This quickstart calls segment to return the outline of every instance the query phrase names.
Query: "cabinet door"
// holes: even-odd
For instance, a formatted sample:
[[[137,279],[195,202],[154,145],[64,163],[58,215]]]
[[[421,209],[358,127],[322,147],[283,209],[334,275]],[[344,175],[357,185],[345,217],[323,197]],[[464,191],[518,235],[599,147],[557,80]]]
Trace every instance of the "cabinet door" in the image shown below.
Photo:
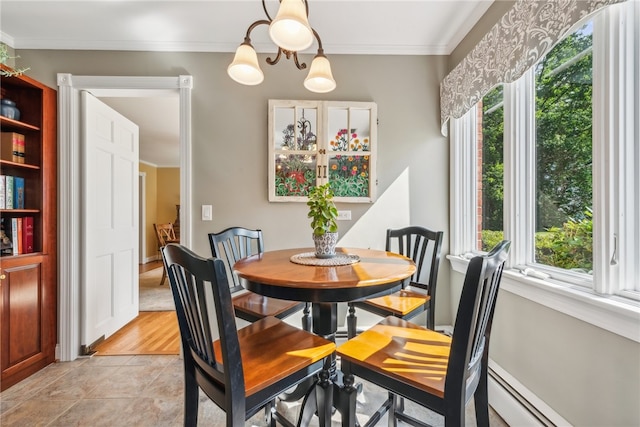
[[[0,274],[1,294],[2,347],[1,358],[2,382],[3,389],[52,362],[54,358],[52,339],[56,325],[55,316],[48,308],[52,302],[48,289],[44,285],[44,278],[46,274],[43,268],[43,261],[45,257],[30,257],[22,261],[18,257],[3,263]]]
[[[269,113],[269,201],[305,201],[310,188],[317,183],[319,123],[321,123],[321,112],[316,101],[270,101]]]
[[[376,156],[377,110],[375,103],[358,103],[350,102],[344,103],[330,102],[327,108],[327,130],[328,140],[326,146],[326,154],[323,159],[327,165],[328,173],[326,177],[334,193],[336,201],[349,202],[374,202],[376,194],[375,161]]]
[[[269,201],[295,201],[306,202],[310,187],[330,182],[337,202],[374,202],[376,195],[376,170],[377,108],[375,103],[365,102],[304,101],[269,100]]]

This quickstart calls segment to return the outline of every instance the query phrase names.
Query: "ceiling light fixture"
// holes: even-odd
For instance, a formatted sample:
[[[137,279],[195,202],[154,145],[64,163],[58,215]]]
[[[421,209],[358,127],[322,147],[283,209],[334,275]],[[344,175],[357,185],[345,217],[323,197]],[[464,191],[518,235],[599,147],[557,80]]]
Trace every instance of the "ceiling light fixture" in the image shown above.
[[[320,93],[330,92],[337,86],[332,74],[330,64],[324,53],[319,35],[310,25],[308,21],[308,0],[281,0],[278,12],[274,20],[269,14],[264,0],[262,0],[263,9],[268,19],[256,21],[249,26],[243,42],[236,51],[233,62],[229,66],[227,71],[230,77],[237,82],[246,85],[258,85],[264,80],[264,75],[258,63],[257,54],[251,43],[250,34],[253,29],[260,25],[265,24],[269,26],[269,36],[279,49],[274,60],[269,57],[265,61],[270,65],[275,65],[283,55],[288,59],[293,59],[296,66],[300,71],[307,67],[306,63],[300,63],[296,54],[312,45],[314,37],[318,43],[318,49],[309,69],[309,73],[304,82],[304,86],[310,91]]]

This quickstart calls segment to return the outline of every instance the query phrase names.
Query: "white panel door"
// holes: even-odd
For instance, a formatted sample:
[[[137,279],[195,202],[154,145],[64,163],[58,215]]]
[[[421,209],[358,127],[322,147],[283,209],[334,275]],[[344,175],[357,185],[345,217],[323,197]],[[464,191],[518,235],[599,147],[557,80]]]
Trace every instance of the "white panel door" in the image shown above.
[[[83,216],[84,254],[81,305],[81,344],[90,345],[102,336],[108,337],[138,315],[138,212],[139,208],[138,191],[138,126],[87,92],[81,92],[82,142],[85,168],[83,172]]]

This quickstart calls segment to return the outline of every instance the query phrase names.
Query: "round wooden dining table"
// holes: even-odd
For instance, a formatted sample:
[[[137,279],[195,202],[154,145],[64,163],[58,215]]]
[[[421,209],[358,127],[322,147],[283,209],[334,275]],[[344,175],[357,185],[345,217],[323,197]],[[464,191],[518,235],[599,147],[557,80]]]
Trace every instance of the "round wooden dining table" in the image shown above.
[[[313,259],[314,248],[299,248],[263,252],[235,262],[234,269],[246,289],[265,296],[288,300],[311,302],[312,308],[312,329],[315,334],[334,341],[337,328],[337,303],[355,301],[389,294],[399,289],[403,280],[411,276],[417,270],[414,261],[402,255],[380,250],[353,248],[337,248],[335,259],[323,260]],[[327,369],[327,383],[331,382],[336,390],[327,392],[317,404],[318,408],[329,408],[325,411],[318,411],[321,426],[330,421],[330,408],[335,407],[344,415],[346,402],[340,402],[340,391],[344,388],[337,377],[334,354]],[[331,265],[343,262],[347,263],[343,265]],[[351,423],[343,419],[343,425]],[[335,394],[339,401],[334,401]]]

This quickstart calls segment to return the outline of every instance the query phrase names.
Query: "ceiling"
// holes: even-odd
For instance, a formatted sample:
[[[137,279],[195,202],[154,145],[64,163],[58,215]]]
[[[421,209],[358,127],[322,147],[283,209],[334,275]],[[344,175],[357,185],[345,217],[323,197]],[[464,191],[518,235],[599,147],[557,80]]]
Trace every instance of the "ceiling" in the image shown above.
[[[265,17],[260,0],[153,0],[63,1],[1,0],[0,5],[0,40],[16,49],[132,50],[157,51],[233,52],[242,41],[250,24]],[[309,21],[320,36],[326,54],[358,54],[449,55],[491,4],[492,0],[309,0]],[[178,100],[171,98],[110,98],[107,103],[140,126],[141,159],[157,166],[178,166]],[[252,43],[258,52],[274,52],[274,46],[270,41],[265,27],[259,26],[251,34]],[[273,18],[277,10],[277,0],[267,0],[267,9]],[[146,117],[176,117],[175,121],[151,122]],[[318,46],[314,43],[307,53],[313,53]],[[153,147],[144,147],[149,141],[153,141]]]

